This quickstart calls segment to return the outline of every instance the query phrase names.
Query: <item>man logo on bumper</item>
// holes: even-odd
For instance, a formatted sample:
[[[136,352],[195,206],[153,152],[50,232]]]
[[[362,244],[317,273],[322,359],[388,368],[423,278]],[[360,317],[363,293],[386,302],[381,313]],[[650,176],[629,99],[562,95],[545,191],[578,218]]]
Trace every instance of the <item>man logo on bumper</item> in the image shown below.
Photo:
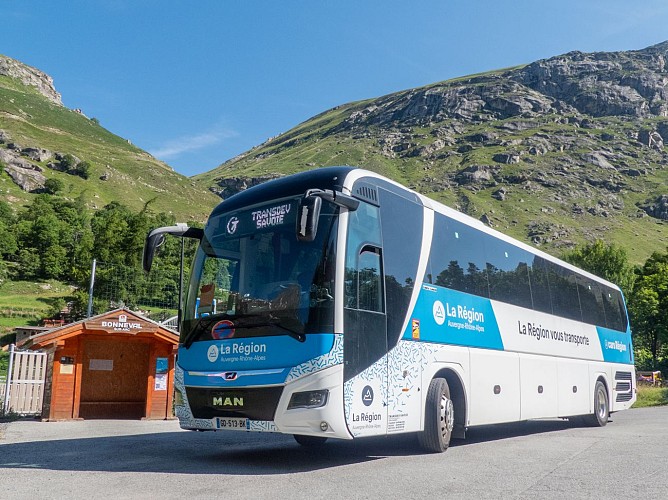
[[[219,397],[212,397],[212,406],[225,407],[244,407],[244,397],[229,397],[221,396]]]

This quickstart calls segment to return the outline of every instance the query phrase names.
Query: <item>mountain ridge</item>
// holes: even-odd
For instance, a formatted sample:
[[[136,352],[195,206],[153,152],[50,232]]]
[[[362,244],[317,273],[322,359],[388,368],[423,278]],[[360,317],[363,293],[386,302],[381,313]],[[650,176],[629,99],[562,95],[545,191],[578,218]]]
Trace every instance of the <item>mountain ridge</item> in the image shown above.
[[[25,205],[38,193],[49,192],[46,182],[51,181],[50,186],[62,186],[56,195],[71,199],[84,195],[89,209],[96,210],[113,201],[119,201],[136,211],[147,207],[156,212],[172,213],[181,220],[203,222],[220,199],[133,144],[127,139],[119,137],[102,127],[97,119],[87,117],[79,110],[73,110],[64,106],[50,76],[38,70],[6,56],[0,56],[0,193],[16,210]]]
[[[193,179],[215,192],[231,193],[231,177],[242,188],[272,177],[326,165],[354,165],[374,170],[515,236],[556,254],[596,238],[621,245],[639,262],[653,251],[663,251],[668,245],[668,150],[668,41],[635,51],[585,53],[576,51],[523,65],[454,79],[334,107]]]

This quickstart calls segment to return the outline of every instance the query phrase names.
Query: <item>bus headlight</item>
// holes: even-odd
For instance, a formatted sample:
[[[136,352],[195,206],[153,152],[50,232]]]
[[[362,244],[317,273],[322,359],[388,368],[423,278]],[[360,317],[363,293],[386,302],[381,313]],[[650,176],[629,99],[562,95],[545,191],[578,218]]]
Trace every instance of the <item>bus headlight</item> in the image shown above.
[[[318,408],[326,405],[329,391],[325,388],[324,390],[297,392],[292,395],[287,410],[299,408]]]

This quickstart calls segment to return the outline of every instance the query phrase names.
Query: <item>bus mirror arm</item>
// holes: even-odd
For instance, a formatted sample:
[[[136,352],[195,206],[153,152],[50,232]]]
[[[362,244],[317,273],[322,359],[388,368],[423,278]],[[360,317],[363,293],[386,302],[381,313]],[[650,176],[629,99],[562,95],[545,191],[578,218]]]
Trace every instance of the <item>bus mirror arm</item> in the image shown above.
[[[339,191],[314,189],[311,189],[306,192],[304,197],[306,198],[310,196],[316,196],[325,200],[346,208],[351,211],[355,211],[359,207],[360,201],[353,197],[345,194]]]
[[[203,229],[199,228],[190,227],[183,223],[179,223],[174,226],[167,226],[154,229],[149,232],[146,238],[142,260],[143,267],[146,272],[149,272],[152,266],[152,262],[155,255],[156,250],[164,243],[166,234],[170,234],[178,237],[187,238],[192,238],[201,240],[203,236]]]
[[[297,221],[297,237],[299,241],[310,242],[314,240],[316,235],[322,200],[328,201],[352,211],[356,210],[359,206],[360,201],[341,192],[331,190],[309,189],[306,192],[300,203]]]

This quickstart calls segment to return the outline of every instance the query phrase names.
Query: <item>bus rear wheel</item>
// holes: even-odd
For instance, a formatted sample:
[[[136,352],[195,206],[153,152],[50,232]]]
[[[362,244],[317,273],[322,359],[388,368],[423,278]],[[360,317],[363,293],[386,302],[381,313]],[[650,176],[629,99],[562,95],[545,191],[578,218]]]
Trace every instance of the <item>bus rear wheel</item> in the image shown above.
[[[444,452],[449,446],[453,428],[455,415],[453,403],[450,397],[450,392],[448,384],[446,380],[442,378],[434,378],[431,382],[426,396],[424,430],[418,434],[419,444],[425,451],[438,453]]]
[[[602,427],[607,424],[609,417],[609,405],[608,394],[605,385],[599,379],[596,383],[594,393],[594,413],[586,416],[585,421],[586,425],[594,427]]]
[[[293,436],[296,442],[302,446],[310,448],[313,448],[321,446],[327,441],[326,437],[299,435],[295,434]]]

